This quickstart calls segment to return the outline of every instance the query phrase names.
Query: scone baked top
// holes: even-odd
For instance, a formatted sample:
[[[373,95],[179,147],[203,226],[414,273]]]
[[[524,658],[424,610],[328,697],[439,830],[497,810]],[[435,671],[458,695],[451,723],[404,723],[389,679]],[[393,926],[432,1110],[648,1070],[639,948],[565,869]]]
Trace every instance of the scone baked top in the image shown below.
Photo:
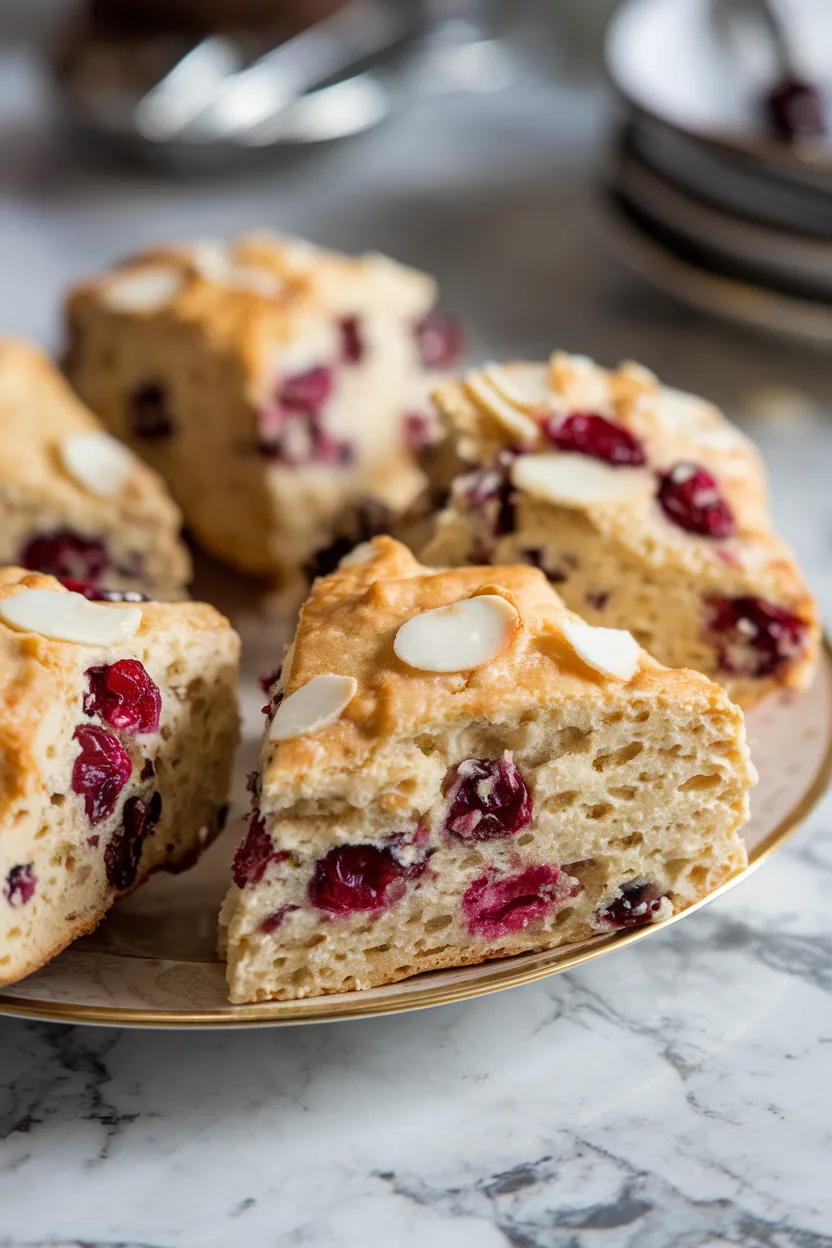
[[[27,504],[33,495],[49,500],[50,505],[83,528],[134,526],[156,532],[167,547],[181,529],[182,517],[157,474],[124,447],[122,454],[129,459],[129,469],[115,491],[106,471],[82,481],[69,467],[66,452],[69,439],[82,434],[98,435],[109,441],[100,424],[75,395],[49,359],[34,346],[22,340],[0,339],[0,487],[6,494],[6,505]],[[169,550],[170,571],[183,582],[189,578],[187,555],[183,547]]]
[[[568,621],[577,622],[540,571],[529,567],[481,567],[435,570],[424,568],[399,542],[381,536],[354,551],[334,574],[316,582],[301,612],[296,636],[271,695],[272,732],[266,736],[261,767],[261,809],[278,809],[306,799],[324,803],[331,796],[343,797],[349,783],[349,803],[355,805],[388,788],[389,812],[410,800],[407,777],[413,774],[412,750],[423,764],[434,731],[450,731],[476,720],[504,727],[524,715],[555,711],[559,703],[580,698],[589,720],[620,694],[623,682],[584,662],[563,632]],[[399,659],[394,646],[401,626],[422,613],[483,595],[504,599],[517,610],[517,626],[496,655],[475,668],[445,672],[421,670]],[[640,649],[633,674],[625,681],[629,693],[693,712],[717,711],[736,729],[743,717],[720,687],[693,671],[665,669]],[[274,740],[281,709],[292,695],[323,674],[355,680],[355,691],[335,720],[318,729],[287,740]],[[747,758],[731,763],[753,772]],[[590,635],[610,632],[589,628]]]
[[[28,799],[33,800],[57,766],[81,714],[81,693],[84,671],[97,664],[129,655],[145,663],[152,652],[155,666],[161,669],[182,639],[204,632],[222,633],[228,640],[229,661],[235,657],[239,645],[228,621],[210,605],[192,602],[162,603],[120,604],[94,603],[95,611],[141,611],[141,621],[136,631],[122,641],[105,648],[49,638],[38,632],[21,630],[0,619],[0,758],[2,762],[2,785],[0,789],[0,838],[5,827],[12,829],[14,815]],[[0,568],[0,604],[27,590],[49,590],[61,595],[70,593],[55,578],[11,567]],[[66,776],[56,785],[59,793],[66,789]]]
[[[331,346],[329,337],[338,330],[333,318],[361,313],[365,308],[386,309],[392,318],[418,323],[436,299],[436,285],[432,278],[376,253],[354,258],[321,249],[306,242],[263,232],[244,235],[229,243],[213,240],[153,248],[128,258],[99,278],[76,286],[69,296],[67,308],[70,326],[89,300],[104,305],[110,311],[136,317],[164,314],[202,329],[212,348],[236,355],[251,379],[259,380],[277,346],[296,342],[300,353],[295,368],[319,362],[320,354]]]

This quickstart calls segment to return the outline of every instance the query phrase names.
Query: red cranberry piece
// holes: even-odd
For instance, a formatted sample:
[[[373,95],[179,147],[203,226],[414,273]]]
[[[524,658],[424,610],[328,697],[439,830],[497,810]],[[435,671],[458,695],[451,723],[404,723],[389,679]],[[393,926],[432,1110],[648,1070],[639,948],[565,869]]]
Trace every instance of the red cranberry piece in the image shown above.
[[[715,478],[705,469],[695,463],[681,462],[660,477],[658,500],[668,519],[685,530],[716,539],[731,537],[735,527],[733,513],[721,494]]]
[[[425,412],[410,412],[403,417],[403,431],[405,445],[415,459],[419,458],[428,446],[432,446],[438,439],[438,423],[432,414]]]
[[[14,907],[21,907],[30,901],[35,892],[37,880],[32,863],[15,865],[9,872],[4,883],[3,894],[7,902]]]
[[[132,768],[130,757],[117,739],[102,728],[95,726],[80,726],[75,729],[74,739],[80,742],[81,750],[73,765],[72,780],[72,791],[83,797],[86,814],[91,823],[96,824],[112,814],[120,793],[130,779]]]
[[[282,408],[292,411],[301,411],[307,413],[317,413],[329,397],[333,389],[334,377],[333,370],[325,366],[318,366],[303,372],[287,376],[282,381],[276,395],[277,402]]]
[[[494,940],[524,929],[531,923],[546,917],[570,893],[559,887],[559,869],[555,866],[543,864],[529,867],[516,874],[498,879],[483,876],[472,883],[463,895],[461,902],[462,913],[471,932],[488,940]]]
[[[128,401],[128,412],[132,433],[136,438],[147,441],[165,441],[173,436],[175,428],[169,409],[166,389],[158,380],[141,384],[131,394]]]
[[[798,657],[806,647],[807,623],[789,611],[754,596],[729,597],[717,596],[709,600],[710,617],[708,623],[709,630],[719,637],[718,656],[720,666],[726,671],[754,678],[762,678],[776,673],[782,666]]]
[[[342,348],[342,357],[345,362],[351,364],[357,364],[363,361],[366,351],[359,318],[355,316],[350,316],[342,319],[339,323]]]
[[[621,886],[616,897],[597,917],[603,924],[616,928],[630,928],[644,925],[651,921],[661,906],[663,896],[655,883],[642,879],[637,879]]]
[[[148,807],[139,797],[131,797],[125,802],[120,829],[113,834],[104,850],[104,860],[107,879],[113,889],[122,890],[129,887],[135,882],[144,842],[154,831],[161,809],[161,797],[155,793]]]
[[[273,934],[277,932],[282,925],[284,920],[289,913],[296,911],[300,907],[292,904],[285,904],[265,917],[260,924],[260,930],[267,934]]]
[[[65,588],[75,593],[79,593],[91,601],[95,601],[115,603],[136,603],[150,601],[148,597],[138,591],[130,590],[115,590],[99,587],[87,582],[80,581],[65,577],[61,577],[60,579]]]
[[[775,135],[788,141],[820,137],[826,133],[823,96],[817,88],[802,80],[791,77],[780,82],[766,97],[765,108],[770,128]]]
[[[509,477],[510,468],[516,454],[507,449],[498,454],[493,464],[475,471],[462,479],[462,485],[469,507],[476,509],[486,509],[491,521],[490,527],[495,537],[513,533],[516,526],[514,498],[514,488]]]
[[[107,571],[109,561],[104,544],[99,539],[83,537],[69,528],[35,536],[25,545],[20,555],[22,567],[52,575],[60,579],[70,578],[95,585]]]
[[[641,443],[626,427],[595,413],[575,412],[562,419],[555,417],[550,418],[545,427],[546,436],[561,450],[585,454],[617,466],[642,466],[647,460]]]
[[[431,313],[422,319],[415,327],[415,334],[422,364],[426,369],[447,369],[454,365],[462,355],[464,348],[463,336],[458,326],[453,320],[437,313]]]
[[[348,441],[336,438],[322,428],[319,417],[315,413],[277,408],[264,415],[264,422],[266,431],[258,447],[261,454],[266,458],[287,466],[294,467],[315,463],[337,466],[347,466],[353,461],[354,448]]]
[[[335,847],[316,862],[309,888],[309,900],[318,908],[332,914],[345,915],[357,912],[378,911],[391,905],[404,895],[406,869],[398,862],[390,849],[361,844]]]
[[[533,803],[531,796],[521,774],[512,760],[510,752],[506,751],[500,759],[468,759],[459,764],[448,791],[448,813],[444,824],[448,832],[462,841],[481,841],[514,835],[531,824]]]
[[[90,716],[96,715],[117,730],[132,734],[152,733],[158,730],[162,700],[158,687],[138,660],[122,659],[111,665],[89,668],[85,673],[89,681],[89,692],[84,696],[83,711]]]
[[[282,672],[282,665],[280,665],[272,671],[260,677],[259,683],[264,694],[268,695],[272,687],[278,680]]]
[[[277,849],[268,833],[262,820],[256,812],[252,816],[247,835],[236,851],[232,865],[232,876],[236,885],[241,888],[249,884],[259,883],[270,864],[285,860],[287,854]]]

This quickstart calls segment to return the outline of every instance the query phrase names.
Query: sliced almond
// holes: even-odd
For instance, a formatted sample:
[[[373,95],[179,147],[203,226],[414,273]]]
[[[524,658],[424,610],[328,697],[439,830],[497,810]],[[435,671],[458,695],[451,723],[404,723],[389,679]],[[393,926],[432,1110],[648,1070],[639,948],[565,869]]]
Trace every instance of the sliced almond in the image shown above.
[[[131,312],[149,312],[165,306],[177,295],[184,285],[184,277],[180,270],[172,266],[158,264],[141,267],[111,278],[105,286],[103,298],[108,307],[116,311]]]
[[[314,677],[281,702],[272,721],[269,738],[275,742],[294,738],[318,731],[335,721],[347,706],[357,691],[358,685],[354,677],[329,673]]]
[[[511,479],[514,486],[529,495],[562,505],[577,507],[625,501],[648,495],[655,489],[652,474],[639,468],[613,467],[600,460],[576,453],[544,453],[539,455],[526,455],[517,457],[512,464]]]
[[[84,645],[108,646],[132,636],[138,629],[142,620],[142,611],[136,607],[123,608],[92,603],[79,594],[46,589],[27,589],[0,602],[0,619],[13,628],[26,632],[34,632],[50,639],[73,642]]]
[[[408,666],[429,672],[454,672],[474,669],[492,660],[507,647],[520,625],[519,614],[513,604],[497,594],[482,594],[447,606],[426,611],[406,621],[398,630],[394,643],[394,653]]]
[[[482,373],[470,372],[465,379],[465,386],[470,396],[478,403],[514,437],[526,445],[532,445],[539,439],[540,433],[538,425],[511,404],[490,384]]]
[[[625,630],[591,626],[583,622],[567,618],[563,624],[563,637],[584,663],[604,675],[626,681],[630,681],[638,668],[640,659],[640,647],[632,634]]]
[[[545,365],[519,364],[507,368],[489,361],[483,368],[482,374],[486,381],[505,399],[514,407],[533,410],[547,409],[551,404],[553,397],[551,390],[547,383],[547,375]]]
[[[68,435],[60,445],[61,455],[66,468],[77,481],[92,493],[103,496],[113,496],[119,494],[135,467],[135,460],[131,452],[118,440],[103,432],[90,431]]]

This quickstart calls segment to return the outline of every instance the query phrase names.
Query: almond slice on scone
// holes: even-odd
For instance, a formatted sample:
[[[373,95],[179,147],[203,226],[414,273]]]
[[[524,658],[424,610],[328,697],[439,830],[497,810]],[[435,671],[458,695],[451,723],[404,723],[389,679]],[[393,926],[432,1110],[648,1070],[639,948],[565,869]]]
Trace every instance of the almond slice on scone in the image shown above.
[[[46,576],[8,567],[0,570],[0,749],[4,776],[0,807],[0,984],[12,983],[35,970],[80,935],[93,929],[116,898],[130,891],[158,869],[179,870],[193,862],[223,826],[238,728],[236,693],[239,639],[227,620],[211,607],[200,603],[118,603],[91,601]]]
[[[694,903],[743,867],[747,856],[738,832],[748,815],[747,790],[754,780],[741,712],[722,688],[695,672],[668,670],[649,657],[625,631],[590,626],[569,613],[541,572],[525,566],[428,570],[391,538],[378,538],[316,586],[301,611],[296,636],[272,688],[249,830],[233,861],[233,883],[220,920],[233,1002],[296,998],[386,984],[425,971],[552,947],[662,919]]]
[[[594,624],[627,629],[659,660],[674,667],[691,666],[722,682],[742,705],[750,705],[776,687],[804,688],[816,667],[819,633],[818,612],[791,553],[774,531],[767,507],[764,467],[752,443],[706,401],[662,386],[646,369],[632,363],[608,372],[586,358],[558,353],[545,365],[510,363],[443,384],[434,395],[446,436],[424,461],[432,486],[398,532],[425,563],[443,566],[474,562],[525,563],[542,569],[570,607]]]

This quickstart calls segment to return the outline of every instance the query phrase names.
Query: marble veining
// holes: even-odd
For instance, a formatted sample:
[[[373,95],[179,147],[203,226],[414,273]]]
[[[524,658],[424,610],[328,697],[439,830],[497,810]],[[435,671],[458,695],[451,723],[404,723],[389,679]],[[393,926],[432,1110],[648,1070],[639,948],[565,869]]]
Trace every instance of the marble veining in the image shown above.
[[[832,801],[826,800],[794,841],[738,889],[655,937],[578,970],[499,995],[411,1015],[303,1028],[186,1034],[58,1027],[0,1018],[0,1248],[228,1248],[239,1244],[319,1248],[832,1248]],[[725,329],[644,290],[609,262],[592,226],[589,162],[603,117],[596,94],[529,81],[495,98],[429,100],[362,141],[277,175],[190,184],[77,167],[46,138],[47,105],[29,60],[0,50],[0,253],[9,328],[53,342],[58,293],[71,278],[166,234],[218,235],[253,225],[279,225],[346,248],[380,247],[441,273],[448,304],[478,323],[473,346],[482,357],[522,350],[535,357],[557,344],[603,359],[639,358],[674,384],[707,392],[747,420],[770,463],[776,517],[799,553],[824,607],[832,607],[831,378],[828,358]],[[752,423],[751,390],[777,385],[804,396],[798,421]]]

